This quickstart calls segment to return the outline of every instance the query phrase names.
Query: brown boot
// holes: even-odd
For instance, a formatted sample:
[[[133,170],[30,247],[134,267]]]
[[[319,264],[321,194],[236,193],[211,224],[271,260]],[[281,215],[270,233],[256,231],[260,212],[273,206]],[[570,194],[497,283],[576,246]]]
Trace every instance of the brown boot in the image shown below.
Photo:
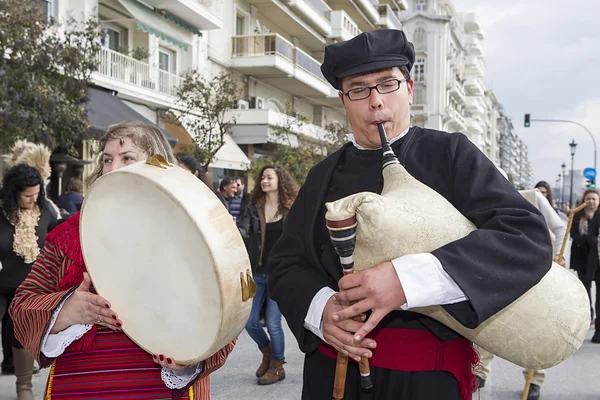
[[[271,357],[271,344],[268,345],[268,346],[260,350],[263,354],[263,358],[261,363],[256,372],[256,376],[259,378],[261,377],[268,371],[270,363]]]
[[[32,389],[32,376],[34,359],[33,358],[26,349],[18,348],[13,348],[15,373],[16,379],[16,384],[17,400],[34,400]]]
[[[282,365],[286,362],[283,360],[277,360],[271,359],[269,368],[266,374],[258,379],[258,385],[269,385],[285,379],[285,371]]]

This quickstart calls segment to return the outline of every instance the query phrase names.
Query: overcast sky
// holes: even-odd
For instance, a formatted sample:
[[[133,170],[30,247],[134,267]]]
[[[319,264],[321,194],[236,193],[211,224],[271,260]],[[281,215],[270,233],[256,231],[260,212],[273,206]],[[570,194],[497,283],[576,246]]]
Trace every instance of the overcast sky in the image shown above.
[[[523,128],[524,113],[530,113],[532,119],[565,119],[574,120],[586,126],[592,133],[600,145],[600,0],[504,0],[453,0],[458,12],[474,12],[478,15],[485,37],[483,45],[487,70],[486,84],[493,89],[506,112],[512,119],[518,135],[527,144],[535,181],[546,180],[553,186],[561,170],[560,165],[565,161],[570,169],[570,157],[569,143],[573,138],[577,144],[575,159],[575,169],[592,168],[594,150],[592,140],[584,130],[572,124],[532,122],[530,128]],[[600,158],[597,165],[600,170]]]

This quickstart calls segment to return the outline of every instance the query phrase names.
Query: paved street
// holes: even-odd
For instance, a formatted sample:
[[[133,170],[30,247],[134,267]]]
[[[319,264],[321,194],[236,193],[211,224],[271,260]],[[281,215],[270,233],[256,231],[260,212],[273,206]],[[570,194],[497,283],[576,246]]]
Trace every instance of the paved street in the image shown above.
[[[284,324],[286,336],[286,379],[282,382],[269,386],[257,386],[254,373],[262,356],[246,332],[242,332],[237,345],[224,367],[212,375],[212,400],[240,400],[244,399],[277,400],[295,400],[300,399],[302,383],[302,364],[303,356],[286,324]],[[600,361],[600,345],[591,343],[590,339],[594,332],[591,327],[586,341],[581,349],[574,355],[558,366],[547,371],[546,381],[542,388],[542,400],[600,400],[600,381],[597,368]],[[480,393],[473,396],[473,400],[519,400],[524,384],[524,380],[520,368],[496,357],[493,362],[493,372],[485,387]],[[0,400],[15,400],[13,376],[0,376]],[[47,376],[47,369],[34,377],[36,399],[41,399]],[[564,258],[569,261],[570,243]]]
[[[212,400],[240,400],[244,399],[277,400],[295,400],[300,398],[302,371],[302,355],[286,325],[287,362],[286,367],[287,379],[277,384],[265,387],[255,384],[254,372],[260,360],[261,355],[245,331],[241,336],[237,346],[224,367],[212,376]],[[600,384],[598,379],[597,366],[600,361],[600,346],[589,342],[594,330],[590,330],[587,341],[579,352],[559,366],[549,370],[547,380],[542,390],[543,400],[600,400]],[[519,400],[524,382],[520,368],[499,359],[494,359],[492,376],[481,393],[481,400]],[[0,400],[14,400],[14,376],[0,376]],[[34,377],[36,399],[40,399],[44,388],[47,372],[45,371]],[[476,394],[472,399],[479,399]]]

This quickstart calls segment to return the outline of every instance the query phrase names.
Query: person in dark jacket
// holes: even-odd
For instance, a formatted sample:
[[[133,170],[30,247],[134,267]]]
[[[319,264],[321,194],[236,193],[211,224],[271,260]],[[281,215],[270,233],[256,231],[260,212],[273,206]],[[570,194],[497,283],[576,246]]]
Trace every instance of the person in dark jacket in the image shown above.
[[[267,287],[268,279],[267,265],[271,249],[280,237],[285,219],[298,191],[298,185],[291,175],[281,166],[272,165],[263,167],[259,173],[255,182],[259,182],[259,186],[253,192],[251,202],[244,214],[244,218],[240,226],[240,232],[246,243],[252,267],[253,275],[257,288],[257,292],[254,298],[250,318],[245,328],[263,354],[263,359],[256,373],[260,385],[268,385],[285,379],[284,362],[284,334],[281,325],[282,316],[275,302],[270,298]],[[266,304],[265,322],[270,336],[267,336],[259,322],[261,309]]]
[[[207,186],[209,187],[211,186],[207,180],[206,176],[206,172],[204,168],[203,168],[198,160],[192,156],[184,156],[180,158],[179,165],[183,168],[187,170],[195,176]]]
[[[552,245],[544,217],[501,174],[491,160],[463,134],[438,131],[410,125],[410,107],[412,103],[414,82],[409,73],[415,61],[414,48],[401,30],[383,29],[359,34],[350,40],[326,46],[321,71],[330,84],[336,89],[352,132],[352,141],[312,168],[289,213],[281,236],[269,256],[269,293],[278,305],[305,356],[302,400],[331,399],[338,350],[354,361],[348,364],[345,399],[410,400],[454,400],[470,398],[475,382],[473,370],[477,358],[471,342],[432,318],[409,311],[415,307],[441,306],[466,328],[474,328],[508,306],[539,282],[552,266]],[[408,173],[443,197],[478,228],[468,235],[430,252],[403,256],[345,276],[325,223],[326,204],[360,192],[382,193],[384,181],[382,170],[383,153],[378,124],[385,126],[392,150]],[[371,390],[361,391],[361,375],[356,360],[369,358],[373,386]],[[364,316],[364,321],[351,318]]]
[[[597,317],[600,310],[600,273],[598,236],[600,228],[600,209],[597,208],[592,217],[587,224],[587,235],[582,235],[581,241],[585,241],[587,253],[587,262],[580,264],[577,270],[578,275],[589,295],[590,300],[591,316],[595,326],[595,333],[592,338],[592,343],[600,344],[600,318]],[[595,280],[596,286],[596,296],[595,307],[591,302],[591,285]],[[575,227],[575,218],[572,226]],[[596,199],[596,207],[598,207],[598,203]],[[572,227],[571,232],[574,232]],[[575,243],[575,236],[573,240]]]
[[[69,215],[73,215],[80,211],[83,201],[83,183],[81,179],[75,177],[71,177],[66,183],[64,192],[56,201],[56,205],[61,209],[66,211]]]
[[[237,185],[234,179],[230,177],[226,176],[221,180],[219,185],[219,189],[216,195],[230,213],[231,202],[235,195],[237,189]]]
[[[9,169],[3,178],[3,185],[0,191],[0,320],[4,317],[14,297],[16,290],[27,276],[35,260],[44,244],[47,233],[55,227],[57,223],[56,215],[51,205],[45,198],[44,183],[40,174],[35,168],[25,164],[19,164]],[[13,323],[9,316],[9,326],[8,330],[13,351],[14,372],[16,377],[16,388],[18,400],[33,400],[32,383],[32,376],[34,364],[34,359],[23,347],[14,336]]]
[[[230,204],[230,213],[236,218],[236,222],[239,228],[241,224],[248,205],[250,201],[250,196],[245,190],[245,179],[242,177],[236,177],[235,180],[237,187],[236,192]]]

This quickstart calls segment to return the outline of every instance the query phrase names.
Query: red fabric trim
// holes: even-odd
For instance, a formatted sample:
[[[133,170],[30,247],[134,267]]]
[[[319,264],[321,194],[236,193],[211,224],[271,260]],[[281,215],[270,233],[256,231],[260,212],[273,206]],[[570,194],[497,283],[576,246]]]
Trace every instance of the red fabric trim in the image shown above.
[[[82,253],[79,228],[80,217],[80,213],[78,212],[49,233],[46,238],[47,242],[50,242],[60,249],[66,257],[70,259],[72,263],[65,272],[63,278],[58,282],[59,290],[62,291],[67,290],[80,284],[83,282],[83,273],[87,271]],[[70,345],[67,349],[74,352],[88,352],[94,350],[94,338],[98,326],[94,324],[90,330],[81,338]],[[93,287],[89,290],[94,292]]]
[[[373,350],[373,357],[369,359],[370,366],[393,370],[413,372],[422,371],[446,371],[452,373],[458,381],[461,399],[465,400],[471,399],[473,390],[476,386],[476,379],[472,369],[478,362],[478,356],[471,343],[465,339],[446,341],[441,341],[429,331],[398,328],[391,328],[379,329],[375,328],[368,336],[377,342],[377,348]],[[319,346],[319,350],[324,354],[332,358],[337,358],[337,350],[323,341]]]

